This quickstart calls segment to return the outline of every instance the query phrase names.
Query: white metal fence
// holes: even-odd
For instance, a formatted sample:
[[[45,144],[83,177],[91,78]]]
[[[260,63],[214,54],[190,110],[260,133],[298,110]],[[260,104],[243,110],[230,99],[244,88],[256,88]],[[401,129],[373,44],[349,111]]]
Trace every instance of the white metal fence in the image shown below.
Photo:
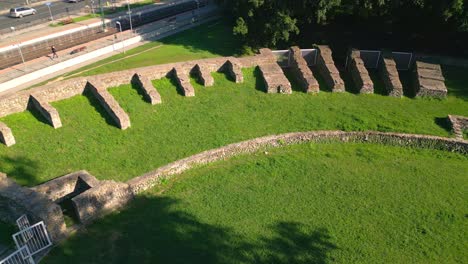
[[[18,232],[13,235],[13,239],[17,247],[17,248],[21,248],[27,246],[30,252],[30,256],[34,255],[52,245],[52,243],[49,236],[43,221],[35,224]]]
[[[27,246],[23,246],[2,260],[0,260],[0,264],[34,264],[34,261]]]
[[[366,68],[371,69],[377,69],[382,61],[382,51],[374,50],[359,50],[360,54],[360,57],[363,61]],[[405,52],[392,52],[392,57],[396,64],[397,70],[402,70],[402,71],[410,69],[414,59],[413,53]],[[348,57],[346,57],[345,67],[347,67],[350,62]]]
[[[395,62],[398,70],[410,70],[412,64],[414,59],[413,53],[403,52],[392,52],[392,55]]]
[[[291,67],[292,57],[292,53],[288,50],[274,50],[273,53],[277,58],[277,62],[280,66],[284,68]],[[301,49],[301,52],[302,56],[305,60],[309,66],[315,66],[317,62],[318,51],[315,49]]]
[[[19,230],[23,230],[29,227],[30,227],[30,223],[26,215],[23,215],[17,219],[16,222],[19,229]]]

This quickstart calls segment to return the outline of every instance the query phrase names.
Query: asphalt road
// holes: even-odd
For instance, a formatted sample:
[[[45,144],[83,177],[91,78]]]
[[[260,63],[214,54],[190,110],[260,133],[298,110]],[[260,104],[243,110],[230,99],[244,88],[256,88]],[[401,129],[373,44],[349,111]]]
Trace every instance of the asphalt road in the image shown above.
[[[50,17],[49,9],[45,4],[41,4],[32,8],[37,9],[37,12],[35,15],[26,16],[22,18],[14,18],[8,17],[8,14],[0,14],[0,30],[7,29],[11,27],[17,27],[15,28],[23,27],[28,25],[32,26],[39,23],[42,23]],[[89,0],[87,0],[77,3],[68,3],[63,1],[57,2],[53,2],[50,8],[53,16],[57,17],[62,17],[67,14],[66,8],[68,8],[70,16],[71,15],[78,13],[80,9],[87,5]],[[25,1],[17,0],[19,6],[23,6]],[[14,0],[9,0],[9,2],[14,2]]]

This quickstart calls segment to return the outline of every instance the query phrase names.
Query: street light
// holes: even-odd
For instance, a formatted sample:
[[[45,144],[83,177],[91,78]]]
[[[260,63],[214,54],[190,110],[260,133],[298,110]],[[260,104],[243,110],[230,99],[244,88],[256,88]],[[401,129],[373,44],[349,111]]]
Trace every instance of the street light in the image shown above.
[[[53,4],[51,2],[48,2],[44,4],[48,7],[50,15],[51,22],[52,21],[54,20],[53,17],[50,6]]]
[[[118,21],[115,23],[119,26],[120,32],[121,34],[122,32],[122,27],[120,22]],[[125,45],[124,41],[122,41],[123,48],[123,52],[125,55]]]
[[[132,20],[130,6],[129,0],[127,0],[128,12],[130,23],[130,29],[133,34]]]
[[[24,66],[25,72],[26,70],[26,66],[23,54],[21,48],[20,44],[22,44],[20,43],[18,44],[16,44],[20,54],[22,61],[22,62]],[[15,30],[15,27],[11,26],[13,27],[10,27],[11,30],[14,34]]]

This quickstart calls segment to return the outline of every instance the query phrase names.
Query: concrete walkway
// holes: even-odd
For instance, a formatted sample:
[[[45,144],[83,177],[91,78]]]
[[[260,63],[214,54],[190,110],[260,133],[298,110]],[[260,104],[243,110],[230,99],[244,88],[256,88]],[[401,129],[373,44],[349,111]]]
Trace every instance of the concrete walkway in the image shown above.
[[[42,82],[65,73],[94,62],[121,52],[125,49],[129,49],[179,32],[188,29],[219,17],[218,8],[213,4],[198,10],[198,15],[199,19],[195,21],[192,20],[193,16],[191,11],[177,15],[177,20],[173,22],[168,22],[169,19],[148,24],[138,28],[135,35],[128,31],[117,34],[118,38],[116,42],[112,36],[107,37],[82,45],[58,52],[59,58],[54,60],[48,57],[43,57],[6,69],[0,71],[0,95],[20,90]],[[70,54],[74,50],[86,45],[86,51]]]

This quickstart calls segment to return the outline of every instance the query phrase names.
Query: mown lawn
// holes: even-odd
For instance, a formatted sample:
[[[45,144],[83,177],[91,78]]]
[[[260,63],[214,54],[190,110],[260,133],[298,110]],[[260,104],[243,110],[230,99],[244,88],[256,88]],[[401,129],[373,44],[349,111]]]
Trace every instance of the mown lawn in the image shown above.
[[[448,114],[468,115],[468,104],[465,99],[450,95],[446,100],[395,98],[379,95],[357,95],[350,93],[337,94],[322,92],[317,95],[295,92],[291,95],[267,94],[263,91],[262,81],[254,69],[244,69],[245,84],[235,84],[220,73],[213,73],[216,85],[207,89],[194,82],[196,97],[187,98],[180,95],[174,83],[168,77],[153,82],[162,97],[163,103],[155,106],[146,103],[135,87],[128,85],[109,89],[130,117],[132,127],[123,131],[114,126],[109,116],[91,95],[79,96],[53,103],[61,115],[63,128],[53,129],[35,112],[25,112],[1,118],[13,131],[18,143],[10,148],[0,145],[0,169],[21,184],[32,185],[78,170],[85,169],[100,179],[111,179],[124,181],[176,160],[205,150],[256,137],[287,132],[318,130],[333,130],[360,131],[367,130],[390,131],[450,136],[445,119]]]
[[[237,157],[188,171],[137,197],[128,208],[100,220],[53,250],[42,263],[286,263],[466,263],[468,259],[466,252],[468,233],[466,226],[468,156],[449,152],[365,144],[320,143],[289,146]]]

